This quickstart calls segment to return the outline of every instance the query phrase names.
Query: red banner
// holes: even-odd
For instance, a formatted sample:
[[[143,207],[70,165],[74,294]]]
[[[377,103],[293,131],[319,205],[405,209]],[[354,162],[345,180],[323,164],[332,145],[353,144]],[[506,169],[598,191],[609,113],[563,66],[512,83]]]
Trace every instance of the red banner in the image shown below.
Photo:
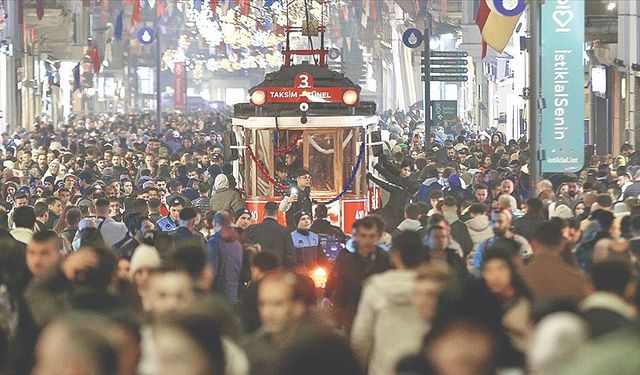
[[[266,103],[289,103],[314,102],[337,103],[342,103],[342,96],[345,89],[340,87],[320,87],[304,88],[282,87],[264,87],[260,90],[266,91]]]
[[[176,62],[174,68],[174,109],[184,110],[186,107],[186,68],[184,62]]]

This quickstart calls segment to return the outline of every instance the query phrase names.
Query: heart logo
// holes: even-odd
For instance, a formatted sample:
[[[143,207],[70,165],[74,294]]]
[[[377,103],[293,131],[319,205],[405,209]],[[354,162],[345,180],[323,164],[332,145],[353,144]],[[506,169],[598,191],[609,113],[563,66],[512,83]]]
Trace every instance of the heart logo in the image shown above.
[[[570,23],[574,17],[574,15],[573,11],[569,10],[556,10],[555,12],[554,10],[552,17],[554,22],[558,25],[560,29],[567,29],[567,27]]]

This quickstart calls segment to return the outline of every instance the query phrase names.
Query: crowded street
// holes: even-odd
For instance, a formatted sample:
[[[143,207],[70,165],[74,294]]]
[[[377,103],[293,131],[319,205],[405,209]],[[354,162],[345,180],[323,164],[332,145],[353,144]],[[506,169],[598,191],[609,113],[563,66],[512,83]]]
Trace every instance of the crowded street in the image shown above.
[[[640,135],[640,45],[638,41],[639,0],[0,0],[0,375],[392,375],[639,374],[640,360],[634,351],[640,343]]]

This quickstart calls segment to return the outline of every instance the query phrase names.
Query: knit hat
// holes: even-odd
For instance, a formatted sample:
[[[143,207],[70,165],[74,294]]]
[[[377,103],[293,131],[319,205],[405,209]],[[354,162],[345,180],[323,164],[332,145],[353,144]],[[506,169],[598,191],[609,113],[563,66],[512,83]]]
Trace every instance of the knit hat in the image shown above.
[[[530,344],[526,352],[527,361],[533,373],[549,373],[559,365],[563,364],[565,359],[573,354],[589,340],[589,328],[582,318],[574,313],[566,312],[558,312],[547,315],[536,325],[535,329],[530,338]]]
[[[566,205],[565,204],[561,204],[556,207],[553,213],[552,217],[557,217],[563,219],[568,219],[573,218],[573,213],[571,209]]]
[[[311,219],[312,215],[304,211],[300,211],[293,215],[294,222],[296,226],[298,225],[300,221],[303,216],[309,216]]]
[[[179,215],[179,219],[182,221],[188,221],[193,219],[197,217],[197,211],[192,207],[185,207],[180,211]]]
[[[157,250],[154,247],[144,244],[137,247],[132,256],[130,264],[130,274],[132,277],[139,270],[143,268],[150,268],[154,269],[160,267],[161,263],[160,257]]]
[[[244,208],[243,208],[235,211],[235,220],[237,221],[242,215],[247,214],[251,215],[251,213],[248,209]]]

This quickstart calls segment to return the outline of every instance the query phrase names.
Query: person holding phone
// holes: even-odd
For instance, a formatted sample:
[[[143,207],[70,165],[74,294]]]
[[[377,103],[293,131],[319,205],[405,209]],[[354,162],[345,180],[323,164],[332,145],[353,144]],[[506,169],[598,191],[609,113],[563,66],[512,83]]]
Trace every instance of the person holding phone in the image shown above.
[[[285,212],[287,219],[287,224],[290,230],[296,230],[297,224],[293,216],[300,211],[311,212],[312,208],[311,187],[311,177],[308,171],[300,167],[295,173],[295,183],[291,184],[279,206],[280,211]]]

